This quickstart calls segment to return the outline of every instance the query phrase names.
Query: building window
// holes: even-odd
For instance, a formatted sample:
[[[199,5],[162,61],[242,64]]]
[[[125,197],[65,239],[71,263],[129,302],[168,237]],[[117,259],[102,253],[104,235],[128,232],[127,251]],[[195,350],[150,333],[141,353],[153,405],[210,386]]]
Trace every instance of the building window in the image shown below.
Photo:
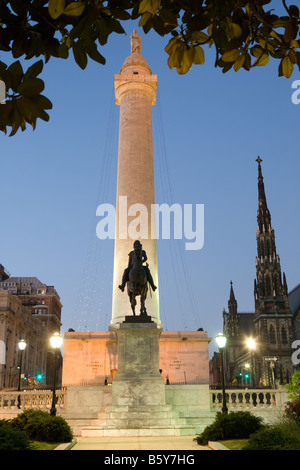
[[[271,295],[271,282],[270,277],[268,274],[266,277],[266,295],[269,296]]]
[[[26,288],[21,290],[21,294],[22,294],[26,295],[31,293],[31,289]]]
[[[269,334],[270,344],[276,344],[276,339],[275,330],[272,324],[270,327]]]
[[[288,342],[287,334],[286,329],[284,326],[281,329],[281,336],[282,344],[287,344]]]

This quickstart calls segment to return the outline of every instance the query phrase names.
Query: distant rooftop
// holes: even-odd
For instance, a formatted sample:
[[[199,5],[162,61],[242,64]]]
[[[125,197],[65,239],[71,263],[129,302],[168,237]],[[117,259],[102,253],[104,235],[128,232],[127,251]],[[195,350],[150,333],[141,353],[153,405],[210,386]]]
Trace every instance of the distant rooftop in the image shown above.
[[[300,304],[300,284],[298,284],[288,295],[291,312],[294,315],[296,312]]]
[[[10,277],[0,282],[0,290],[9,290],[13,293],[21,295],[31,294],[35,293],[36,294],[54,294],[60,297],[53,286],[48,286],[40,281],[37,277]]]

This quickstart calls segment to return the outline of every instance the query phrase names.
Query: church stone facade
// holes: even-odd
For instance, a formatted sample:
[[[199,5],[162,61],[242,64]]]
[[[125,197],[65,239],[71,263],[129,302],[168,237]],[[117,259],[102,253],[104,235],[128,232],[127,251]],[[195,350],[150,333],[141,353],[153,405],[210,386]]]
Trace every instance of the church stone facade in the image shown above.
[[[232,283],[231,284],[228,305],[228,312],[223,311],[223,331],[227,338],[227,344],[224,353],[225,374],[227,386],[279,386],[288,382],[295,369],[295,365],[292,361],[293,347],[293,341],[300,338],[300,286],[297,286],[289,295],[285,273],[281,271],[281,262],[276,250],[275,233],[271,223],[271,216],[267,203],[261,165],[262,160],[258,157],[258,204],[256,237],[257,243],[256,272],[256,278],[254,282],[254,291],[255,311],[250,313],[239,313]],[[249,338],[255,339],[255,349],[250,350],[246,343]]]

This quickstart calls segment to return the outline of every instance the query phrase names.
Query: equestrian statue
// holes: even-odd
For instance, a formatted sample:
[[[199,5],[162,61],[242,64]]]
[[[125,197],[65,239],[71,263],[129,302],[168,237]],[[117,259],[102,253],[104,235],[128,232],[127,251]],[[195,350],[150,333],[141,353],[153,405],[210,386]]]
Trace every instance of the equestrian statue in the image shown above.
[[[140,294],[140,316],[146,316],[147,312],[145,306],[145,301],[147,296],[148,286],[148,281],[153,291],[157,289],[155,285],[147,263],[143,265],[147,260],[147,256],[145,250],[142,249],[142,245],[139,240],[136,240],[133,245],[133,250],[129,254],[128,266],[124,271],[122,279],[122,284],[118,286],[123,293],[127,283],[127,290],[133,314],[135,316],[136,297]]]

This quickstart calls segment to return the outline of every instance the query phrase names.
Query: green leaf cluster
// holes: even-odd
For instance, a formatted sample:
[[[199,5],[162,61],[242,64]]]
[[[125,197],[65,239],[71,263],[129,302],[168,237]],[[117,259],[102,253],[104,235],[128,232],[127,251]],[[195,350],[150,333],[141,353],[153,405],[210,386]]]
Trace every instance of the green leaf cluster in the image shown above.
[[[47,412],[35,409],[27,409],[16,417],[9,421],[10,426],[14,429],[25,432],[29,439],[32,440],[50,442],[69,442],[72,440],[73,436],[72,430],[66,420],[59,416],[52,416]]]
[[[283,0],[284,14],[276,14],[277,4],[275,0],[99,0],[0,0],[0,50],[16,59],[22,57],[26,60],[36,58],[42,59],[46,63],[53,57],[67,60],[71,55],[80,69],[85,69],[90,59],[104,66],[105,60],[100,47],[106,44],[111,34],[125,34],[122,23],[131,19],[139,21],[139,25],[147,33],[152,29],[162,37],[167,36],[168,40],[165,50],[168,56],[168,65],[180,74],[185,74],[195,65],[203,65],[205,61],[205,47],[215,49],[215,66],[221,68],[224,73],[232,69],[236,72],[242,69],[248,71],[257,66],[264,66],[272,59],[278,60],[278,75],[289,78],[297,65],[300,70],[300,40],[299,29],[300,19],[299,8],[295,5],[287,5],[287,0]],[[48,119],[44,109],[49,109],[49,102],[40,97],[41,83],[36,75],[25,79],[19,61],[8,67],[2,61],[0,68],[0,79],[5,82],[6,90],[12,89],[12,95],[8,94],[5,106],[0,105],[0,130],[6,131],[6,127],[12,126],[12,136],[20,128],[24,130],[26,122],[30,122],[35,128],[37,118]]]
[[[239,411],[226,414],[219,412],[216,415],[214,422],[206,427],[201,434],[196,436],[195,441],[200,445],[207,445],[208,441],[216,441],[230,439],[239,439],[248,438],[250,435],[263,427],[262,418],[254,415],[247,411]]]
[[[291,377],[290,383],[286,384],[285,387],[288,393],[288,396],[291,401],[299,400],[300,396],[300,371],[295,371]]]
[[[37,77],[41,72],[43,68],[43,60],[39,61],[30,66],[25,73],[19,61],[15,61],[8,67],[2,62],[0,62],[0,79],[4,81],[6,85],[7,96],[5,104],[1,104],[0,123],[0,130],[7,133],[7,127],[11,127],[11,131],[9,135],[13,136],[19,128],[23,131],[26,129],[26,123],[29,123],[35,130],[37,119],[39,118],[45,121],[49,121],[49,116],[45,110],[52,109],[52,103],[44,96],[40,93],[44,90],[44,84],[43,80]]]

